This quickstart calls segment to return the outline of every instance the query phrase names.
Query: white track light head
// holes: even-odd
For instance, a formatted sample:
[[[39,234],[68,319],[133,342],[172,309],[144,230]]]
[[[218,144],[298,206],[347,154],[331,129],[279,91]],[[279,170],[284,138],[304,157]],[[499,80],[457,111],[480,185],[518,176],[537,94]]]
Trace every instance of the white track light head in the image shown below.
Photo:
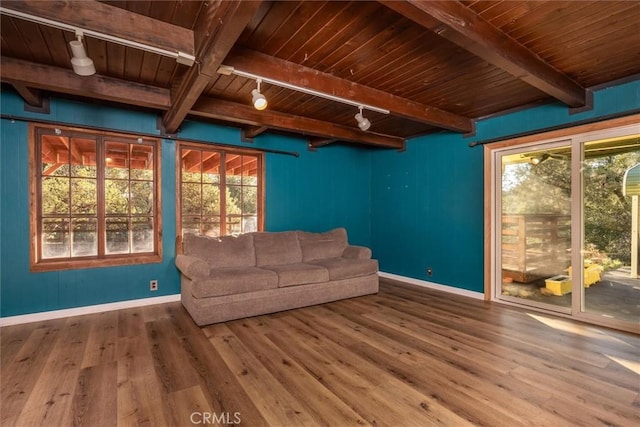
[[[76,40],[69,42],[72,53],[71,63],[75,73],[81,76],[88,76],[92,75],[96,73],[95,67],[93,61],[87,56],[82,40],[82,35],[78,35]]]
[[[254,106],[257,110],[263,110],[267,107],[268,103],[266,97],[262,94],[260,92],[260,88],[261,80],[257,78],[257,89],[252,90],[252,102]]]
[[[370,128],[371,124],[371,123],[368,119],[363,116],[362,111],[362,107],[359,107],[359,111],[355,116],[355,118],[358,124],[358,126],[362,131],[366,131]]]

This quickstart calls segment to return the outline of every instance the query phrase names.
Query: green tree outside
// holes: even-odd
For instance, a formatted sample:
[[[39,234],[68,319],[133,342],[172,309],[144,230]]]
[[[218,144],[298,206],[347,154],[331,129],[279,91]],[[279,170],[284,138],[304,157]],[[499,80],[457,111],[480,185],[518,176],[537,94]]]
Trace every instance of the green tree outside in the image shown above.
[[[631,198],[623,196],[622,189],[624,173],[629,168],[640,162],[640,150],[624,153],[588,158],[582,162],[584,189],[583,203],[585,242],[585,246],[628,265],[631,258],[630,243],[631,231]],[[503,173],[502,205],[504,214],[548,214],[567,215],[571,213],[571,179],[570,158],[558,154],[549,156],[538,164],[524,163],[506,164]]]

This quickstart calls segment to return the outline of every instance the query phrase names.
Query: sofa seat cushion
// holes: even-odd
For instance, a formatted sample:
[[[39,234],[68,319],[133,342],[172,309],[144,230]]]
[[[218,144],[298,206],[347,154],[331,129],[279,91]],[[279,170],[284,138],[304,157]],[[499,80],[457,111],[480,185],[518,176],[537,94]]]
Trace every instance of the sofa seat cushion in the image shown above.
[[[194,281],[192,288],[192,295],[196,298],[203,298],[245,293],[257,291],[261,290],[274,289],[278,287],[278,276],[275,272],[254,267],[223,267],[211,269],[208,278],[202,280]]]
[[[302,253],[302,261],[306,262],[320,259],[333,258],[342,256],[344,251],[348,244],[346,229],[342,228],[338,228],[324,233],[314,233],[299,231],[297,233]]]
[[[255,247],[256,263],[257,267],[297,263],[302,262],[302,255],[297,235],[295,231],[289,231],[285,232],[260,232],[252,233]]]
[[[250,234],[241,235],[237,237],[231,236],[224,236],[219,238],[215,238],[190,234],[186,234],[183,241],[185,254],[199,257],[207,262],[211,268],[238,267],[256,266],[256,260],[253,242],[253,236]]]
[[[315,283],[328,282],[329,280],[329,273],[327,269],[321,266],[301,263],[297,263],[293,264],[287,264],[261,267],[277,273],[279,280],[278,287],[284,287]]]
[[[338,280],[364,276],[377,273],[378,269],[378,262],[374,259],[348,259],[339,257],[337,258],[333,258],[310,261],[310,264],[322,266],[328,270],[329,274],[330,280]]]

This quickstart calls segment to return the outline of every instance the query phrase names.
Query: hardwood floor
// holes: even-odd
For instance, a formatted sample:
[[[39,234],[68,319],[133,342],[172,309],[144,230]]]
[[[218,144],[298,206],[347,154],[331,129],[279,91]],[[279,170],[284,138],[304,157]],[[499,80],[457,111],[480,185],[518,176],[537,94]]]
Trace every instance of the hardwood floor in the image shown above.
[[[1,328],[1,426],[217,425],[239,423],[246,426],[359,425],[385,426],[470,425],[499,426],[534,425],[562,426],[575,425],[640,426],[640,337],[449,294],[397,284],[383,278],[379,294],[307,308],[198,328],[178,302]]]

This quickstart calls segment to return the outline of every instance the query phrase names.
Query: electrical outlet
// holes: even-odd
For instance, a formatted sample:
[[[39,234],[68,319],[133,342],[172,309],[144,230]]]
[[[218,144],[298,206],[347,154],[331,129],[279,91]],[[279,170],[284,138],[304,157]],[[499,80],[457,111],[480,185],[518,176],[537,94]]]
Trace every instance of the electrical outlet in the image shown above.
[[[428,267],[426,270],[426,272],[428,276],[432,276],[433,271],[431,267]]]
[[[149,285],[150,292],[151,291],[157,291],[158,289],[158,280],[150,280]]]

